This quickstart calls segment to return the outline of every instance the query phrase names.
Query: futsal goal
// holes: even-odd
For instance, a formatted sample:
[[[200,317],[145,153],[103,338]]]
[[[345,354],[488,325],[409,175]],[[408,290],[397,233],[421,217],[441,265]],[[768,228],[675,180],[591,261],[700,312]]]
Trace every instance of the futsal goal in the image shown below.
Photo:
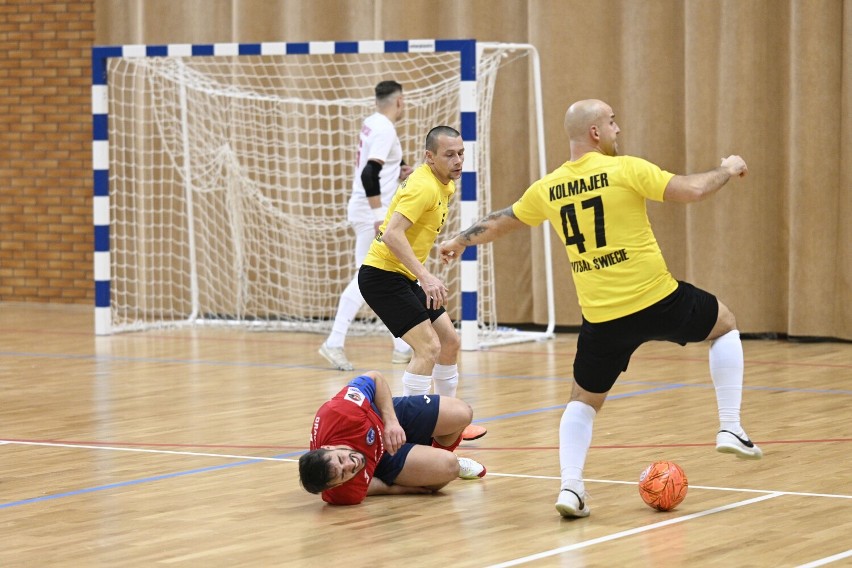
[[[458,128],[464,137],[467,158],[443,235],[453,234],[490,212],[491,111],[498,70],[521,60],[531,68],[536,140],[541,176],[545,171],[539,64],[536,50],[528,44],[477,43],[474,39],[187,45],[131,45],[93,48],[93,115],[95,331],[98,335],[188,325],[213,325],[328,333],[341,292],[354,275],[354,236],[346,220],[361,121],[374,111],[374,85],[389,78],[403,84],[406,110],[397,127],[406,162],[418,165],[426,132],[440,123]],[[549,323],[545,332],[524,332],[499,326],[492,246],[468,247],[461,262],[443,267],[434,251],[427,266],[450,287],[449,313],[460,329],[463,350],[552,337],[555,323],[549,232],[543,229]],[[377,333],[384,329],[366,306],[351,329],[352,333]],[[511,120],[527,120],[527,110]]]

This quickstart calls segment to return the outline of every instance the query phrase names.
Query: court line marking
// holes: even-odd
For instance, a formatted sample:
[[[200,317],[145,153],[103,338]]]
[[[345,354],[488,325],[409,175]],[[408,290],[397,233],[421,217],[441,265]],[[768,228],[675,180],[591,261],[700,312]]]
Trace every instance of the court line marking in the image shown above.
[[[322,371],[329,371],[327,366],[297,364],[286,364],[275,362],[230,361],[211,359],[184,359],[176,357],[138,357],[92,353],[88,354],[71,354],[23,351],[0,351],[0,357],[19,357],[89,361],[97,363],[161,363],[183,365],[202,365],[234,367],[282,369],[293,370],[302,369]],[[852,394],[852,390],[828,389],[816,389],[789,387],[756,386],[745,384],[743,390],[761,390],[787,392],[810,392],[820,394]],[[466,374],[470,378],[485,378],[490,379],[566,381],[570,383],[572,377],[549,375],[532,376],[526,375],[498,375]],[[712,384],[673,383],[674,388],[681,387],[712,388]],[[631,380],[621,380],[618,385],[637,384],[658,384],[652,381],[644,381],[638,378]],[[804,364],[810,366],[832,368],[848,368],[852,365],[816,364]],[[681,361],[693,359],[669,358],[663,357],[662,360]],[[803,365],[794,363],[772,363],[778,365]],[[614,400],[616,395],[610,395],[607,400]],[[383,372],[392,372],[394,369],[382,369]],[[753,364],[747,358],[746,365]]]
[[[220,336],[200,337],[189,337],[185,335],[157,333],[152,330],[143,335],[126,334],[122,339],[129,340],[150,340],[148,339],[175,341],[202,341],[208,343],[233,341],[229,338]],[[42,336],[53,335],[89,338],[92,333],[79,331],[48,329],[27,329],[20,327],[0,327],[0,334],[26,334]],[[266,339],[261,336],[267,333],[281,333],[280,330],[268,332],[264,330],[246,329],[245,332],[252,334],[251,343],[278,345],[283,343],[315,346],[313,339],[292,338],[284,339]],[[746,358],[746,364],[798,367],[833,368],[852,368],[852,365],[839,363],[785,362]],[[546,349],[518,349],[517,344],[491,347],[486,350],[504,355],[527,357],[531,355],[549,355],[553,353]],[[652,360],[697,362],[706,363],[706,358],[640,355],[634,355],[633,360]],[[780,342],[780,340],[745,337],[744,342]],[[829,340],[824,343],[844,346],[847,341],[839,340]],[[363,342],[362,348],[378,350],[379,348]],[[576,347],[576,339],[569,340],[569,347]],[[557,335],[577,335],[577,332],[565,332]],[[573,355],[573,350],[566,354]],[[321,369],[328,370],[328,366]],[[356,336],[355,341],[360,341]]]
[[[161,454],[178,455],[200,457],[212,457],[245,460],[252,462],[260,461],[297,462],[298,459],[279,457],[267,457],[183,451],[120,447],[105,445],[92,445],[50,442],[39,442],[8,440],[0,440],[0,445],[4,444],[75,448]],[[778,490],[766,490],[742,488],[690,485],[692,488],[710,490],[775,494],[795,496],[852,499],[852,495],[797,492]],[[499,477],[552,480],[561,480],[556,476],[501,473],[489,472],[488,477]],[[630,481],[594,479],[587,478],[583,481],[594,483],[619,484],[633,485],[637,482]]]
[[[296,462],[299,460],[282,456],[301,454],[303,451],[294,452],[271,457],[265,457],[167,450],[121,447],[102,445],[89,445],[48,442],[38,442],[7,440],[0,440],[0,444],[74,448],[160,454],[188,456],[195,457],[211,457],[244,460],[236,464],[225,464],[219,467],[229,467],[233,465],[246,465],[263,461],[284,462]],[[783,495],[809,497],[821,497],[847,499],[852,499],[852,495],[813,493],[726,487],[690,485],[691,488],[709,490]],[[490,477],[522,478],[526,479],[561,480],[556,476],[488,472]],[[188,473],[197,473],[209,471],[218,467],[203,468],[186,472],[178,472],[137,480],[139,483],[184,475]],[[596,483],[634,485],[636,481],[608,480],[585,478],[585,482]],[[68,493],[45,497],[56,497],[89,492],[86,489]],[[32,501],[33,500],[23,500],[14,503],[0,504],[0,508]],[[97,490],[113,487],[116,485],[110,485],[90,489]],[[127,485],[137,483],[130,480],[120,485]]]
[[[852,557],[852,549],[851,549],[844,552],[836,554],[835,555],[820,559],[804,564],[798,566],[797,568],[814,568],[826,565],[833,562],[847,558]]]
[[[6,509],[13,507],[79,495],[123,487],[128,487],[165,479],[174,479],[180,477],[246,465],[256,464],[265,461],[297,461],[283,458],[286,454],[270,458],[264,458],[248,456],[230,456],[222,454],[205,454],[189,452],[175,452],[167,450],[147,450],[143,448],[116,448],[108,446],[81,446],[77,444],[56,444],[40,442],[23,442],[24,445],[45,446],[56,446],[74,448],[86,447],[96,450],[109,450],[154,453],[174,454],[211,457],[226,457],[230,459],[240,459],[241,461],[193,469],[185,471],[179,471],[113,483],[47,495],[3,503],[0,503],[0,509]],[[19,442],[7,442],[13,444]]]
[[[16,438],[8,438],[0,442],[11,443],[24,443],[29,442],[38,443],[65,444],[79,446],[91,445],[96,446],[156,448],[160,447],[179,448],[200,448],[266,450],[306,450],[302,444],[280,444],[276,445],[256,444],[236,444],[137,442],[84,440],[37,439]],[[595,450],[606,449],[645,449],[654,448],[661,449],[699,447],[715,447],[715,442],[695,442],[691,443],[639,444],[593,444],[590,448]],[[464,446],[468,449],[474,449],[480,451],[510,452],[519,451],[557,451],[559,446],[514,446],[492,447],[476,444]],[[824,438],[822,439],[773,440],[760,440],[761,445],[833,443],[852,443],[852,438]],[[473,421],[476,423],[485,422],[492,419],[484,418]]]
[[[50,444],[89,445],[96,446],[156,448],[162,447],[177,448],[211,448],[232,450],[236,449],[263,450],[297,450],[302,449],[304,445],[278,445],[220,444],[198,443],[174,443],[152,442],[129,442],[112,440],[108,442],[96,440],[38,439],[17,438],[1,439],[0,443],[24,443],[29,442]]]
[[[705,486],[689,484],[689,488],[722,491],[785,495],[786,496],[821,497],[847,499],[852,499],[852,495],[815,493],[798,492],[794,492],[779,490],[767,490],[727,487]],[[560,480],[559,476],[550,476],[517,474],[495,473],[489,471],[486,477],[510,477],[531,479]],[[609,480],[593,479],[585,478],[584,482],[611,484],[636,485],[638,481]]]
[[[615,533],[601,537],[557,548],[508,561],[488,566],[488,568],[506,568],[519,565],[576,550],[607,542],[675,524],[756,503],[784,495],[774,492],[769,494],[742,501],[673,519],[669,519],[664,521]]]
[[[7,444],[77,448],[183,455],[199,457],[219,457],[244,460],[239,462],[122,482],[1,504],[0,509],[54,499],[167,479],[266,461],[294,462],[298,460],[279,457],[259,457],[179,451],[159,450],[152,450],[140,448],[125,448],[110,446],[91,446],[87,445],[35,442],[24,442],[0,440],[0,445]],[[635,529],[593,541],[572,545],[565,550],[557,549],[565,552],[623,536],[648,530],[717,512],[752,502],[756,502],[777,496],[788,495],[846,498],[852,499],[852,496],[791,492],[784,492],[748,489],[711,487],[707,486],[692,486],[698,488],[713,490],[767,493],[761,497],[731,505]],[[799,568],[815,568],[852,555],[851,550],[840,554],[803,565]],[[542,476],[492,473],[491,477],[533,478],[555,480],[560,479],[552,476]],[[529,560],[520,559],[511,563],[494,566],[510,566],[561,553],[548,551],[542,556],[529,557]],[[634,484],[626,481],[585,479],[589,482],[620,484]]]
[[[176,472],[143,478],[74,490],[4,503],[0,503],[0,510],[8,508],[67,497],[81,495],[117,488],[138,485],[143,483],[176,478],[199,473],[207,472],[245,465],[259,463],[259,460],[249,460],[247,461],[242,461],[179,472]]]
[[[59,443],[37,442],[2,440],[0,443],[7,444],[14,444],[36,446],[41,446],[106,450],[132,452],[147,453],[181,455],[203,457],[213,457],[257,461],[276,461],[293,462],[297,460],[275,457],[264,457],[240,455],[196,452],[150,449],[101,445],[90,445]]]

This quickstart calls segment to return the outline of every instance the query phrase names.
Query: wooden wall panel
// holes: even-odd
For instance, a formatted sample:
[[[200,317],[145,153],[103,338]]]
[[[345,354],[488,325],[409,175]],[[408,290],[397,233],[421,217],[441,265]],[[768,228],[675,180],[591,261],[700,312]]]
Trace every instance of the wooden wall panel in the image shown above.
[[[739,153],[750,163],[750,176],[704,203],[688,206],[650,204],[649,211],[673,273],[719,294],[736,311],[742,331],[852,338],[850,215],[852,211],[852,167],[849,160],[852,77],[849,64],[850,0],[722,2],[656,0],[641,3],[624,0],[590,3],[579,0],[420,1],[183,0],[83,0],[68,3],[55,23],[17,10],[29,3],[8,2],[5,33],[47,31],[58,22],[70,32],[93,26],[96,44],[284,41],[470,37],[487,41],[532,42],[542,59],[548,169],[558,166],[568,155],[561,121],[569,102],[591,96],[612,104],[622,129],[621,148],[681,174],[714,167],[724,154]],[[91,254],[85,242],[70,247],[49,271],[33,244],[51,240],[51,229],[24,214],[25,191],[12,191],[3,225],[19,228],[7,238],[0,268],[0,298],[88,303],[92,301]],[[498,120],[514,107],[529,108],[526,71],[509,70],[497,96],[492,134],[495,208],[507,205],[539,174],[527,148],[518,149],[517,138],[525,138],[532,121]],[[544,322],[540,231],[498,245],[498,302],[505,322]],[[564,254],[557,246],[554,255],[559,290],[558,323],[575,326],[580,319]],[[53,227],[84,239],[91,232],[88,215],[69,211]],[[91,176],[85,158],[64,169],[63,185],[86,188]],[[87,105],[80,102],[76,117],[54,127],[79,138],[73,144],[86,145],[85,132],[67,129],[89,122]],[[48,158],[70,147],[59,140],[44,140],[27,159]],[[12,68],[21,63],[17,57],[6,57],[6,88],[17,88],[25,79]],[[11,153],[5,188],[22,187]],[[6,122],[20,121],[17,105],[0,106]],[[80,79],[89,78],[86,59],[69,62]],[[94,7],[94,20],[80,19],[86,6]],[[37,174],[36,187],[51,186],[50,179]],[[83,190],[80,211],[91,210]],[[34,67],[46,54],[32,51]],[[83,83],[78,86],[81,101],[87,97]],[[814,298],[832,298],[814,306]],[[7,136],[20,132],[20,123]]]

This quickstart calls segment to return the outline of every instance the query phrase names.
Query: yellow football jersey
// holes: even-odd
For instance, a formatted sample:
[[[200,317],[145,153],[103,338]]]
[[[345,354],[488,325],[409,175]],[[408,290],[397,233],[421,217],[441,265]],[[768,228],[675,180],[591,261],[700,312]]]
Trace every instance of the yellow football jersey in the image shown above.
[[[384,221],[376,238],[373,242],[364,261],[365,265],[388,271],[399,272],[414,280],[415,276],[401,263],[382,240],[382,235],[393,213],[397,211],[414,224],[404,233],[415,255],[421,263],[425,262],[447,218],[449,202],[455,191],[455,185],[452,179],[445,186],[436,178],[426,163],[417,168],[399,186],[390,204]]]
[[[545,220],[549,221],[560,236],[568,254],[579,302],[584,316],[590,322],[608,321],[634,313],[655,303],[675,291],[677,283],[668,270],[647,216],[645,199],[662,201],[665,187],[674,175],[643,159],[627,156],[609,156],[591,151],[574,162],[567,162],[529,187],[512,208],[517,218],[526,224],[536,226]]]

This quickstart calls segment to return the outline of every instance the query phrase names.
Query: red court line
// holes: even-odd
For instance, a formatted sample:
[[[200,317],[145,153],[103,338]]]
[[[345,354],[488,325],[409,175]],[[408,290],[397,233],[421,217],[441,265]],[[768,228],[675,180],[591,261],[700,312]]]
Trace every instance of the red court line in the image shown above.
[[[0,440],[1,441],[13,443],[17,442],[26,443],[58,444],[75,445],[126,447],[152,447],[175,448],[207,448],[230,449],[263,449],[286,450],[296,450],[307,449],[302,445],[296,446],[274,445],[248,445],[226,444],[196,444],[162,443],[126,442],[86,441],[72,440],[50,439],[18,439],[4,438]]]
[[[148,447],[238,449],[306,450],[306,446],[274,445],[203,444],[155,443],[129,442],[82,441],[76,440],[15,439],[3,438],[0,442],[11,442],[76,445],[126,447]],[[709,443],[644,444],[624,444],[592,445],[591,449],[634,449],[657,448],[715,447],[715,442]],[[756,440],[762,445],[779,445],[819,443],[852,443],[852,438],[826,438],[824,439],[785,440]],[[559,450],[558,446],[540,446],[486,447],[463,442],[462,449],[471,449],[491,451],[506,451]]]
[[[710,443],[685,443],[663,444],[624,444],[592,445],[590,449],[631,449],[664,448],[707,447],[715,447],[715,442]],[[818,443],[830,443],[834,442],[847,443],[852,442],[852,438],[837,438],[833,439],[784,440],[777,440],[769,441],[756,439],[760,446],[769,445],[799,444]],[[467,444],[465,444],[459,447],[463,449],[468,449],[500,451],[509,450],[518,451],[541,450],[558,450],[559,446],[546,446],[524,447],[520,446],[512,447],[505,447],[495,448],[483,447]]]

